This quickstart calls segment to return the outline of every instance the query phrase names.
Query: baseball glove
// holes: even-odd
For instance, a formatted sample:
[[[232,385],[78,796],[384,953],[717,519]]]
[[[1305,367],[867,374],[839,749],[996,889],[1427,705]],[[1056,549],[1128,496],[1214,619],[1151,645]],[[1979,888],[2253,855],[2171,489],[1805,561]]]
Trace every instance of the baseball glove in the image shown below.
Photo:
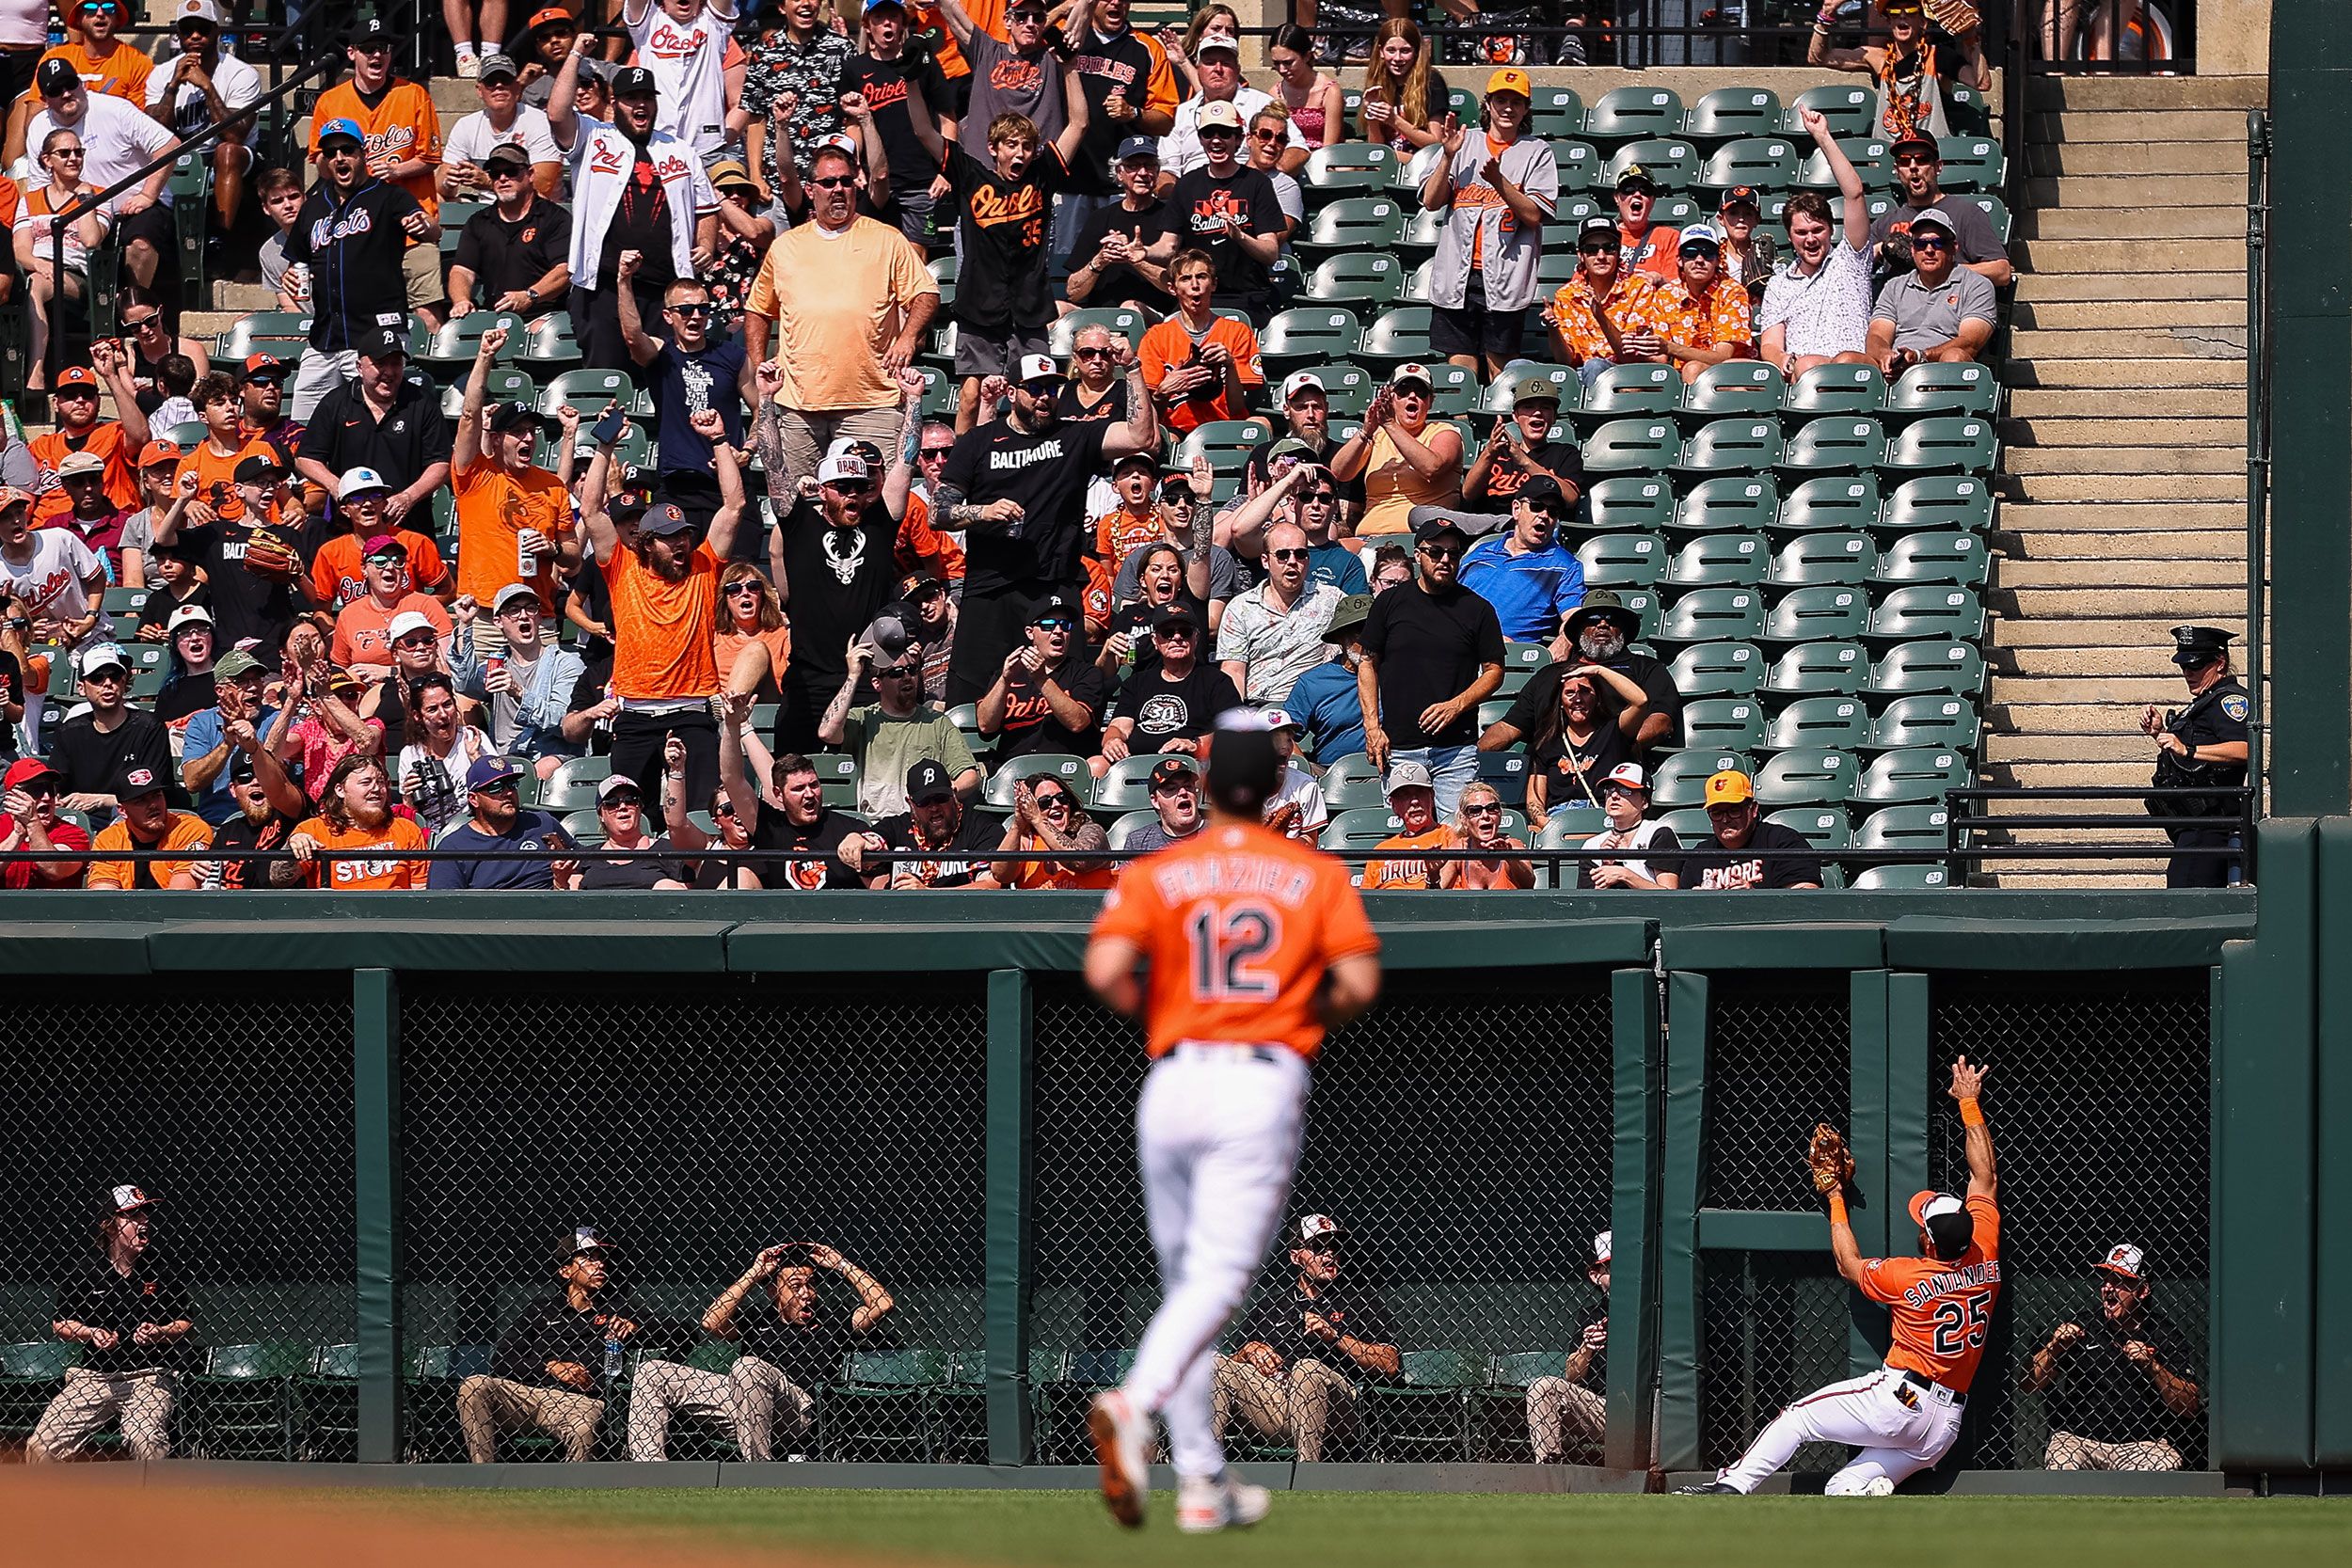
[[[274,532],[256,531],[250,539],[243,562],[246,570],[261,578],[276,582],[291,583],[301,575],[302,563],[299,552]]]
[[[1813,1132],[1806,1156],[1806,1163],[1814,1188],[1824,1198],[1850,1186],[1855,1167],[1853,1157],[1844,1138],[1836,1130],[1825,1123],[1818,1123]]]
[[[1967,0],[1927,0],[1926,9],[1936,25],[1955,40],[1963,39],[1976,32],[1981,24],[1978,8]]]

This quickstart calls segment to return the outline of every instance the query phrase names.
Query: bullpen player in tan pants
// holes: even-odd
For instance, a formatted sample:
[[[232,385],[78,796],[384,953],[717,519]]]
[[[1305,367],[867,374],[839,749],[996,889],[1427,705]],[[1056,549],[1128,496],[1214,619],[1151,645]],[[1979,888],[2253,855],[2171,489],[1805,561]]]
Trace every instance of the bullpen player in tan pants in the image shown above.
[[[60,1315],[52,1324],[56,1338],[84,1345],[80,1365],[67,1371],[63,1387],[46,1407],[27,1444],[28,1464],[70,1459],[103,1430],[119,1421],[127,1447],[142,1461],[169,1455],[168,1422],[176,1402],[176,1369],[193,1323],[186,1299],[178,1286],[149,1256],[154,1239],[154,1199],[133,1184],[109,1188],[97,1235],[99,1252],[83,1277],[60,1292]]]
[[[609,1382],[641,1325],[623,1312],[608,1292],[611,1245],[597,1227],[580,1225],[558,1243],[556,1275],[564,1290],[526,1310],[498,1340],[489,1375],[469,1376],[460,1384],[456,1406],[469,1459],[477,1464],[494,1462],[500,1431],[533,1427],[561,1443],[567,1461],[584,1461],[593,1455]]]
[[[1329,1216],[1311,1213],[1294,1228],[1289,1257],[1296,1276],[1287,1292],[1263,1297],[1243,1325],[1244,1342],[1232,1356],[1219,1360],[1216,1385],[1216,1429],[1220,1440],[1237,1412],[1264,1438],[1294,1443],[1300,1461],[1322,1460],[1327,1443],[1354,1431],[1359,1379],[1393,1380],[1402,1364],[1393,1335],[1372,1297],[1350,1297],[1339,1289],[1341,1240],[1345,1231]]]
[[[1569,1440],[1597,1448],[1605,1437],[1606,1401],[1596,1386],[1605,1384],[1607,1319],[1605,1307],[1601,1317],[1584,1327],[1579,1346],[1566,1355],[1562,1375],[1537,1378],[1528,1386],[1525,1413],[1535,1464],[1564,1462]],[[1594,1237],[1594,1259],[1587,1267],[1587,1278],[1606,1298],[1610,1290],[1613,1231],[1604,1230]]]

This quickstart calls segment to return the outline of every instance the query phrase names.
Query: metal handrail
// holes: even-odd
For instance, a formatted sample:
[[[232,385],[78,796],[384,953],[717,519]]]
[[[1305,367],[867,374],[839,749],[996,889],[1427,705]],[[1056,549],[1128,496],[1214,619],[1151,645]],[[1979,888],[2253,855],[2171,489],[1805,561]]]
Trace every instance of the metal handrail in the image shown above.
[[[2265,641],[2266,512],[2270,479],[2270,343],[2267,332],[2268,296],[2268,218],[2267,182],[2271,142],[2267,112],[2259,108],[2248,111],[2249,162],[2247,261],[2247,492],[2246,673],[2257,705],[2258,722],[2249,725],[2249,783],[2259,798],[2265,777],[2265,750],[2259,715],[2268,712],[2263,684],[2266,668]]]
[[[2245,862],[2245,880],[2252,882],[2257,792],[2249,786],[2023,786],[1974,785],[1945,791],[1947,876],[1958,881],[1964,862],[1998,858],[2006,860],[2230,858]],[[2238,807],[2235,816],[2209,816],[2201,820],[2232,823],[2239,834],[2238,846],[2116,845],[1963,846],[1962,837],[1972,830],[1997,828],[2008,830],[2130,826],[2162,831],[2168,821],[2193,821],[2201,818],[2149,818],[2135,824],[2122,816],[2055,813],[1995,815],[1970,812],[1963,808],[1970,803],[2007,800],[2065,801],[2112,800],[2145,801],[2153,797],[2210,801],[2219,798],[2233,798]]]

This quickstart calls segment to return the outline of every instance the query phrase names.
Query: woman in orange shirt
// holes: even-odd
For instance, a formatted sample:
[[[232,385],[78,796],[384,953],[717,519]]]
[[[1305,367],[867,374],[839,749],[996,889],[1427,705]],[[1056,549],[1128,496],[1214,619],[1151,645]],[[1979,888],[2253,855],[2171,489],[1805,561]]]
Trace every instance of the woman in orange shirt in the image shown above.
[[[330,886],[337,891],[411,889],[426,886],[427,862],[404,857],[319,860],[319,851],[362,850],[412,851],[428,847],[424,832],[414,819],[393,813],[391,785],[380,756],[352,753],[334,766],[323,792],[321,815],[299,822],[288,842],[310,887]]]
[[[1016,784],[1013,816],[1008,820],[999,849],[1035,855],[1062,851],[1105,850],[1108,847],[1106,832],[1096,823],[1061,782],[1049,776]],[[1050,859],[1028,859],[1010,863],[1010,884],[1018,888],[1073,889],[1108,889],[1115,879],[1117,865],[1105,861],[1063,862]]]
[[[1464,454],[1461,436],[1452,425],[1430,426],[1435,387],[1426,367],[1409,363],[1399,367],[1387,387],[1372,400],[1360,429],[1332,454],[1330,469],[1339,481],[1362,481],[1365,501],[1356,531],[1359,538],[1407,533],[1415,506],[1454,507],[1459,504]]]
[[[791,629],[775,590],[755,565],[738,561],[724,569],[720,581],[721,613],[724,626],[716,635],[714,648],[719,676],[723,683],[729,679],[741,654],[755,641],[767,651],[767,672],[754,690],[759,702],[778,701],[775,673],[787,668],[791,647]]]

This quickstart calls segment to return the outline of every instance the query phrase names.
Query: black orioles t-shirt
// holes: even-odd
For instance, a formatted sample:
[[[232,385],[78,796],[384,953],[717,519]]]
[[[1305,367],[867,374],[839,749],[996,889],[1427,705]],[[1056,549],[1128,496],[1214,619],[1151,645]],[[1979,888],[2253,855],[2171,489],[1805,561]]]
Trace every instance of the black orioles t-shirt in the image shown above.
[[[1272,182],[1261,171],[1242,166],[1222,180],[1201,166],[1179,177],[1169,198],[1180,230],[1192,243],[1207,249],[1216,264],[1216,293],[1261,301],[1271,301],[1270,267],[1252,257],[1230,234],[1228,217],[1239,217],[1243,230],[1253,236],[1281,231],[1286,221]]]
[[[1042,329],[1057,314],[1047,281],[1046,252],[1053,193],[1069,185],[1069,175],[1055,146],[1041,147],[1018,177],[1007,178],[957,145],[950,145],[946,170],[957,206],[962,259],[953,308],[960,327],[998,337],[1016,329]]]
[[[1023,584],[1071,585],[1081,578],[1080,553],[1090,539],[1085,503],[1089,479],[1101,469],[1108,421],[1057,422],[1040,434],[1024,433],[1009,418],[981,425],[959,437],[945,468],[942,483],[961,492],[970,505],[1009,498],[1023,506],[1023,516],[1017,524],[975,523],[966,531],[966,594],[985,594]],[[934,514],[934,527],[947,521]]]
[[[1148,668],[1139,664],[1120,690],[1111,717],[1132,720],[1135,726],[1128,742],[1135,753],[1157,752],[1170,739],[1197,740],[1211,731],[1218,715],[1243,704],[1230,677],[1217,666],[1199,663],[1182,679],[1172,678],[1156,659]]]
[[[864,887],[864,880],[840,862],[836,852],[847,836],[867,831],[863,819],[828,808],[815,823],[803,828],[794,824],[786,813],[762,800],[758,804],[751,837],[752,846],[761,850],[826,851],[832,857],[823,862],[753,861],[749,863],[764,888],[810,890]]]
[[[865,97],[882,140],[894,196],[928,190],[936,166],[913,130],[909,102],[910,82],[920,91],[927,110],[934,117],[953,112],[945,77],[930,56],[886,60],[860,54],[844,65],[838,87],[842,92],[858,91]]]

